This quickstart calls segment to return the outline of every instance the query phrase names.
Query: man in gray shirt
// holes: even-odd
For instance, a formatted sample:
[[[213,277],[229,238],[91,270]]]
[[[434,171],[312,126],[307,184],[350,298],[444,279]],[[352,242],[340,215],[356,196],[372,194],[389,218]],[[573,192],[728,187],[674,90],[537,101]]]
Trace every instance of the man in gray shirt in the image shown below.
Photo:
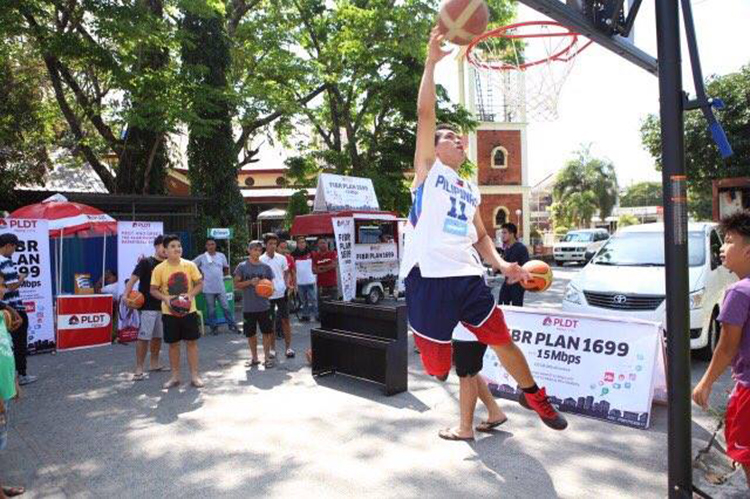
[[[271,354],[274,345],[273,328],[270,313],[270,304],[269,299],[256,295],[255,287],[261,279],[266,279],[272,282],[274,277],[271,267],[259,260],[263,250],[263,244],[259,241],[251,241],[248,247],[249,259],[239,264],[234,272],[234,279],[235,289],[243,291],[243,330],[248,342],[251,353],[251,360],[245,364],[248,368],[259,364],[257,349],[257,330],[259,326],[263,337],[263,344],[265,363],[266,368],[273,367],[275,355]]]
[[[218,331],[216,312],[216,300],[218,299],[228,326],[231,331],[239,333],[234,317],[234,311],[229,309],[224,282],[224,276],[229,274],[229,265],[224,254],[216,251],[216,241],[212,238],[208,238],[206,242],[206,252],[202,254],[193,260],[203,276],[203,293],[206,300],[208,316],[207,320],[212,335],[216,335]]]

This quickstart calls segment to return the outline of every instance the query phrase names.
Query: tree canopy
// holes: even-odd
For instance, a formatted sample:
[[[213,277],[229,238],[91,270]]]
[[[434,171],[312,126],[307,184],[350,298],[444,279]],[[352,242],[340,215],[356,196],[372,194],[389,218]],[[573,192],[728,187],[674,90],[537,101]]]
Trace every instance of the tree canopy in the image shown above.
[[[589,225],[594,215],[598,212],[602,219],[610,216],[618,198],[618,185],[614,166],[610,161],[594,157],[591,153],[591,145],[583,145],[558,173],[553,186],[553,202],[551,209],[553,222],[557,225],[561,225],[569,227],[585,227]]]
[[[663,205],[662,188],[662,184],[657,182],[638,182],[626,188],[625,192],[620,198],[620,207],[659,206]]]
[[[750,96],[750,64],[744,66],[737,72],[721,76],[712,76],[706,79],[706,91],[709,96],[723,100],[725,108],[716,112],[734,152],[730,158],[723,159],[713,141],[706,121],[699,111],[685,113],[685,160],[688,177],[688,207],[691,215],[699,219],[709,219],[711,215],[711,185],[713,180],[750,175]],[[661,170],[661,150],[660,121],[658,115],[650,115],[644,121],[641,128],[642,142],[650,154],[654,157],[657,169]]]

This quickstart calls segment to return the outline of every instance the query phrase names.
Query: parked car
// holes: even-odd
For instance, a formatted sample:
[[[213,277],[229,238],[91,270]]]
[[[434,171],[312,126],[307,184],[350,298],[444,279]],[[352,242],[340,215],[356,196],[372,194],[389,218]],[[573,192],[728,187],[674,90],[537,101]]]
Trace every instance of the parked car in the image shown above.
[[[665,285],[664,226],[660,222],[623,228],[610,238],[586,267],[570,281],[564,295],[562,308],[566,311],[596,315],[625,316],[665,323],[666,317]],[[720,331],[717,319],[726,287],[736,281],[736,277],[721,265],[719,255],[722,239],[715,223],[689,223],[688,230],[689,297],[690,315],[690,339],[691,349],[695,349],[700,357],[709,360],[718,341]]]
[[[567,262],[586,263],[601,247],[609,238],[609,233],[604,229],[583,229],[570,231],[565,235],[561,241],[553,245],[553,255],[556,265],[562,265]]]

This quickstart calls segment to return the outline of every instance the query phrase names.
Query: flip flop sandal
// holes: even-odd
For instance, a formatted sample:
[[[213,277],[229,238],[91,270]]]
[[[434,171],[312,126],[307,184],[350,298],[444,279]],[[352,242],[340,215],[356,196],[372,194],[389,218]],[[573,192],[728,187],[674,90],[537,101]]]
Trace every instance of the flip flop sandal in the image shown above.
[[[504,419],[499,421],[491,422],[487,421],[483,421],[475,427],[475,430],[481,432],[490,433],[494,432],[494,430],[508,421],[507,417]]]
[[[258,360],[253,360],[255,361],[246,361],[244,365],[246,366],[244,367],[252,367],[260,365],[262,363]]]
[[[264,361],[264,366],[266,369],[273,368],[275,365],[274,361],[271,359]]]
[[[196,388],[203,388],[205,385],[203,381],[198,379],[199,380],[191,380],[191,385]]]
[[[163,372],[170,371],[170,368],[171,367],[162,365],[156,368],[149,368],[149,372]]]
[[[465,441],[472,442],[475,440],[473,436],[471,437],[462,437],[457,434],[451,429],[444,429],[439,431],[439,437],[445,440],[454,441]]]
[[[181,382],[180,380],[174,380],[170,379],[170,380],[163,384],[163,388],[166,389],[170,389],[170,388],[179,386]]]
[[[133,376],[133,381],[141,381],[147,378],[145,373],[135,373]]]
[[[25,488],[20,486],[16,486],[14,487],[2,487],[3,493],[8,497],[13,497],[21,495],[25,493]]]

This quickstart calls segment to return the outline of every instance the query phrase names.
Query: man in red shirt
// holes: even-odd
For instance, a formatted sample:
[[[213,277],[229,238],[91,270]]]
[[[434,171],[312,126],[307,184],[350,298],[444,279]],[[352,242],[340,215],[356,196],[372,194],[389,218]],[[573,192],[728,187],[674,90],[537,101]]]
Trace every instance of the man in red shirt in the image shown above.
[[[337,253],[328,249],[328,241],[321,236],[317,241],[318,251],[313,253],[312,257],[313,265],[313,273],[317,276],[318,294],[318,304],[323,300],[338,300],[337,275],[336,269],[337,265]]]

